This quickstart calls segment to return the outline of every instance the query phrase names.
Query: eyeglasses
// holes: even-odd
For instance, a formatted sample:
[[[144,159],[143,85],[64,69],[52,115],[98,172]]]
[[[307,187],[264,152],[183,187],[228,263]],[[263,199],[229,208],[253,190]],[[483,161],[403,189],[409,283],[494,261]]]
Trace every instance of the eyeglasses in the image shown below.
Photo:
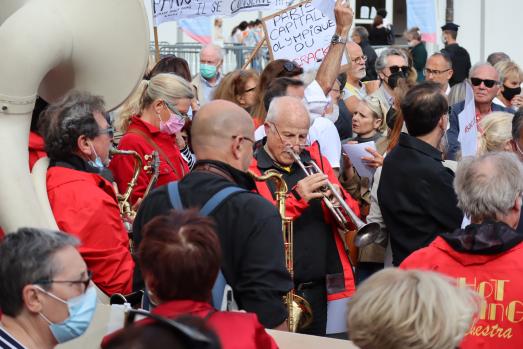
[[[175,106],[164,100],[165,101],[163,101],[167,108],[172,112],[178,116],[184,119],[187,119],[188,117],[189,116],[185,113],[181,113]]]
[[[409,67],[407,66],[390,66],[389,69],[391,73],[399,73],[397,72],[401,71],[405,74],[407,74],[409,71]]]
[[[357,57],[356,56],[353,60],[351,57],[351,61],[354,63],[363,63],[367,61],[367,56],[365,55]]]
[[[100,129],[99,131],[99,134],[105,134],[109,135],[109,137],[113,138],[114,136],[115,129],[112,127],[110,126],[104,129]]]
[[[236,136],[232,136],[232,139],[234,139],[238,138],[241,143],[244,140],[246,140],[252,143],[253,144],[256,142],[252,139],[248,137],[244,136],[234,135]]]
[[[450,70],[451,69],[439,70],[435,70],[427,68],[424,68],[424,73],[426,76],[431,75],[439,75],[444,73]]]
[[[92,273],[91,271],[87,271],[87,279],[85,280],[39,280],[34,283],[36,284],[40,284],[40,285],[56,283],[63,283],[78,284],[82,284],[84,287],[84,292],[86,291],[92,279]]]
[[[268,123],[273,127],[276,132],[282,143],[282,144],[287,145],[288,143],[292,143],[294,139],[294,137],[290,137],[282,136],[279,131],[275,123],[270,122],[272,123]],[[308,144],[303,144],[301,143],[297,145],[302,149],[308,146],[306,145]]]
[[[472,77],[470,80],[473,86],[480,86],[482,82],[487,88],[491,88],[499,83],[498,81],[489,79],[483,79]]]

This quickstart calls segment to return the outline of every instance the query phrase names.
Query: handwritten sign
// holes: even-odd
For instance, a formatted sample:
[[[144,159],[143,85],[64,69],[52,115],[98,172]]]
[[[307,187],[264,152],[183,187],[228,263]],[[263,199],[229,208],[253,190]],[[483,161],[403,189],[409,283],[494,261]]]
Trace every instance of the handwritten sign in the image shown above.
[[[231,16],[243,11],[276,11],[286,8],[293,0],[152,0],[153,17],[157,26],[164,22],[175,21],[179,19],[197,16]]]
[[[268,41],[269,51],[271,59],[287,59],[293,61],[305,70],[309,70],[318,68],[328,51],[330,45],[331,39],[335,32],[335,22],[325,15],[313,5],[310,1],[306,1],[288,8],[262,19],[266,37]],[[346,56],[344,57],[342,64],[347,64]]]

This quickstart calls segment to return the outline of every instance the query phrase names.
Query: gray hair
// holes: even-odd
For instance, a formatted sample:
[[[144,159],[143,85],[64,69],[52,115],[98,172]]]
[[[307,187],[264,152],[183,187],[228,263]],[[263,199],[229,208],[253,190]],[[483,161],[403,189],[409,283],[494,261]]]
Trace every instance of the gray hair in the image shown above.
[[[301,104],[309,116],[309,114],[308,109],[306,103],[302,101],[295,97],[285,96],[279,96],[281,97],[276,97],[271,100],[265,121],[275,123],[282,108],[282,104],[288,107],[288,103],[285,103],[285,99],[290,98],[294,98],[301,103]]]
[[[220,46],[213,44],[209,44],[204,46],[203,46],[200,52],[206,50],[210,50],[208,49],[214,50],[217,54],[220,60],[223,60],[224,56],[224,54],[223,50]]]
[[[510,60],[510,58],[506,53],[502,52],[492,52],[487,58],[487,62],[491,64],[491,65],[495,65],[497,63],[501,61]]]
[[[386,68],[387,64],[387,58],[390,56],[399,56],[403,58],[408,65],[408,58],[404,51],[400,49],[394,48],[388,48],[381,52],[381,53],[378,57],[375,64],[375,68],[377,72],[381,72],[382,71]]]
[[[60,271],[63,266],[59,265],[55,265],[53,259],[56,252],[65,247],[78,245],[79,241],[78,239],[62,232],[50,230],[33,228],[20,228],[14,233],[6,235],[0,246],[0,307],[3,313],[9,316],[15,317],[22,311],[23,307],[22,291],[25,286],[31,284],[44,280],[51,280],[56,273]],[[42,285],[42,287],[47,289],[48,285]]]
[[[488,62],[478,62],[472,66],[469,72],[469,78],[471,78],[476,70],[482,67],[492,67],[496,72],[498,76],[498,84],[499,82],[499,78],[500,74],[498,70]]]
[[[369,34],[366,28],[362,26],[357,26],[353,28],[353,33],[357,34],[361,39],[363,41],[367,40],[369,36]]]
[[[497,219],[499,215],[506,215],[513,206],[517,196],[523,192],[523,166],[515,154],[510,152],[492,152],[476,158],[472,157],[466,157],[459,163],[454,181],[454,188],[456,192],[458,200],[458,205],[466,215],[476,219]]]
[[[87,138],[92,139],[99,135],[100,129],[98,124],[93,114],[98,112],[105,116],[108,122],[110,121],[105,113],[104,102],[102,97],[92,95],[86,92],[72,91],[60,101],[49,106],[39,122],[40,131],[45,141],[45,149],[50,159],[55,160],[63,160],[67,158],[77,150],[77,139],[84,134]]]

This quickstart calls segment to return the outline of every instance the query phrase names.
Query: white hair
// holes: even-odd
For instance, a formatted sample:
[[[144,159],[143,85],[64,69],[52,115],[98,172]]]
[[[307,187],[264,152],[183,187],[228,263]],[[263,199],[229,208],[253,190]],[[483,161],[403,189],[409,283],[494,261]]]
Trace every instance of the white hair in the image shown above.
[[[204,51],[205,50],[214,50],[217,54],[220,60],[223,60],[224,56],[224,53],[222,47],[219,46],[214,44],[210,44],[203,46],[200,52]]]
[[[309,113],[305,102],[301,101],[296,97],[286,96],[279,96],[281,97],[276,97],[271,100],[265,121],[275,123],[282,108],[283,107],[291,107],[288,102],[285,103],[286,100],[289,101],[288,97],[300,102],[296,105],[302,105],[305,111],[309,116]]]
[[[349,305],[348,316],[348,331],[351,341],[361,349],[374,349],[378,348],[395,349],[424,349],[428,348],[453,349],[457,347],[470,327],[474,315],[478,308],[478,297],[470,288],[458,288],[453,280],[435,272],[412,270],[403,270],[395,268],[387,268],[374,274],[359,286]]]
[[[514,205],[516,199],[523,191],[523,166],[515,154],[511,152],[492,152],[476,158],[472,157],[467,157],[461,160],[456,171],[454,182],[454,188],[456,192],[458,200],[458,205],[464,213],[474,219],[497,219],[499,215],[506,215]]]
[[[478,62],[472,66],[469,72],[469,78],[473,77],[475,71],[480,68],[483,67],[489,67],[493,68],[496,72],[498,76],[497,78],[499,83],[500,72],[493,66],[490,63],[486,62]]]

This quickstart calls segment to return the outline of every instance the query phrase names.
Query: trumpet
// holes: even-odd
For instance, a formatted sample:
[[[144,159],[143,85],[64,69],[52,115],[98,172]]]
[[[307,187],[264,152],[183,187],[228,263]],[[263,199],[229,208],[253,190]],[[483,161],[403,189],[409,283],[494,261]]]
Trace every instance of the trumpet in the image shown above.
[[[323,201],[335,219],[339,227],[344,231],[350,230],[350,220],[356,226],[357,232],[354,243],[358,247],[363,247],[375,241],[381,234],[381,229],[378,223],[364,223],[353,211],[345,201],[342,196],[330,181],[327,181],[327,184],[323,191],[326,192],[328,188],[333,194],[333,200],[325,195],[323,197]],[[307,165],[302,162],[298,154],[290,147],[287,150],[307,176],[317,173],[323,174],[323,172],[313,159],[312,161]],[[347,243],[342,235],[342,240],[345,246],[345,249],[348,250]]]

